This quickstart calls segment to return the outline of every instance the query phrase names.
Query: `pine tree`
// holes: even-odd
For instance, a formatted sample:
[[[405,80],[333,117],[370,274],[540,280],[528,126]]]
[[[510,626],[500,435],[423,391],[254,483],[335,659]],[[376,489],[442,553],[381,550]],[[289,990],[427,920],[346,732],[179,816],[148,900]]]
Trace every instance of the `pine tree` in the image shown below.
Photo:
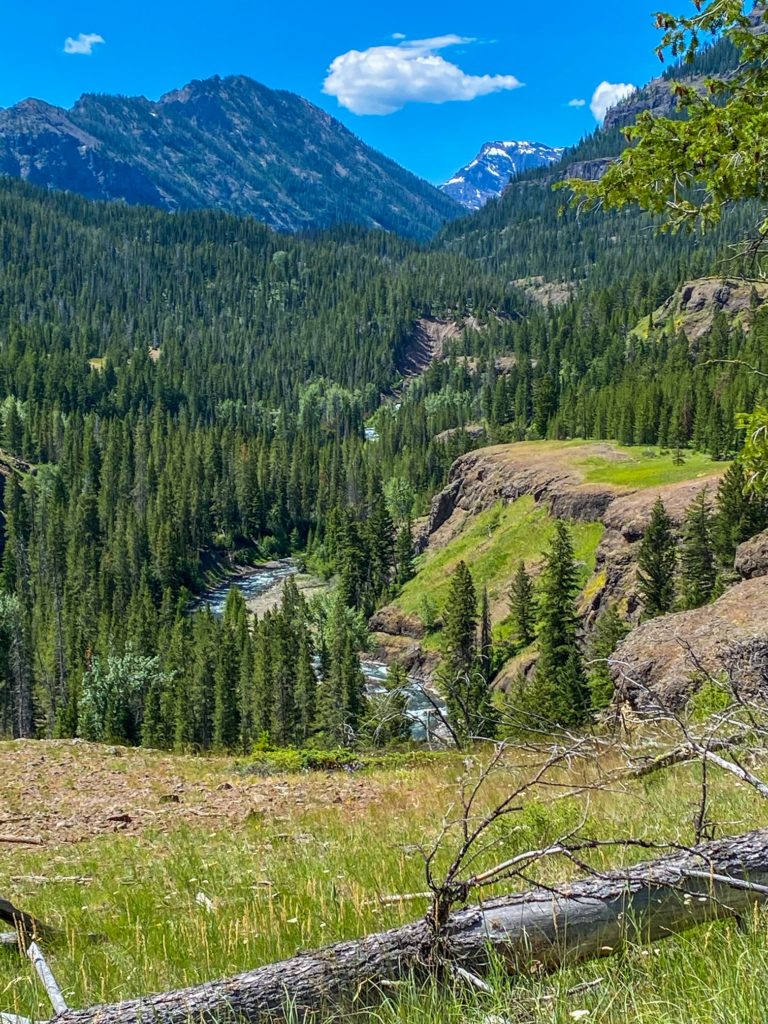
[[[317,706],[317,679],[313,663],[311,642],[307,633],[303,632],[299,640],[299,648],[296,673],[296,699],[298,711],[297,736],[300,743],[307,743],[313,732],[315,723]]]
[[[734,462],[726,471],[719,485],[716,500],[716,509],[712,525],[713,542],[718,559],[724,567],[732,567],[737,548],[740,544],[764,530],[768,524],[768,504],[762,496],[748,489],[746,476],[742,463]]]
[[[328,668],[318,687],[317,702],[318,708],[317,721],[318,727],[328,745],[349,745],[355,742],[367,710],[367,702],[365,678],[362,672],[354,635],[350,622],[350,611],[344,603],[343,596],[339,593],[334,602],[329,623]]]
[[[610,657],[629,631],[629,627],[619,614],[615,605],[611,605],[598,616],[588,647],[588,683],[591,699],[591,706],[594,711],[599,711],[608,706],[613,698],[614,688],[612,676],[607,662]]]
[[[526,689],[521,703],[524,710],[533,722],[543,720],[562,726],[572,726],[582,723],[588,715],[589,696],[578,644],[579,621],[576,609],[576,599],[580,590],[579,578],[569,529],[562,520],[555,524],[555,534],[547,555],[541,578],[539,603],[540,615],[538,639],[539,653],[532,682]]]
[[[642,601],[644,617],[651,618],[668,613],[673,609],[675,600],[676,545],[672,530],[673,526],[660,496],[654,504],[648,526],[643,536],[638,555],[638,589]]]
[[[509,593],[513,638],[520,649],[528,647],[535,638],[535,604],[533,582],[531,576],[526,570],[525,563],[521,560],[518,565]]]
[[[683,607],[690,609],[697,608],[709,602],[714,591],[717,576],[712,538],[712,512],[707,498],[706,491],[702,491],[687,510],[683,530],[681,549],[681,596]]]
[[[452,575],[444,613],[443,645],[444,657],[444,669],[449,677],[469,676],[475,666],[477,655],[477,597],[473,579],[470,570],[464,561],[460,561]]]
[[[479,668],[485,685],[490,688],[494,672],[494,656],[492,630],[488,590],[486,585],[483,589],[481,600],[480,623],[480,630],[478,652]]]
[[[397,586],[403,586],[415,575],[412,527],[410,520],[404,521],[397,534],[395,549],[396,580]]]
[[[466,563],[461,561],[452,575],[444,616],[443,655],[440,670],[441,685],[446,702],[449,722],[457,741],[462,745],[476,737],[488,738],[495,735],[497,724],[490,681],[492,673],[492,643],[490,633],[490,617],[486,599],[481,640],[483,647],[478,650],[478,627],[477,596],[471,573]]]

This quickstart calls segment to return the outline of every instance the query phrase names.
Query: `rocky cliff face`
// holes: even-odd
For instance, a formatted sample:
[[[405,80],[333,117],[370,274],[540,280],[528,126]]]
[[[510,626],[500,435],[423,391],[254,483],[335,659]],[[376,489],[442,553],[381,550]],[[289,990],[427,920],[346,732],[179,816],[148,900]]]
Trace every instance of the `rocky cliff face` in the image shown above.
[[[654,117],[672,117],[678,113],[678,105],[672,90],[675,83],[666,79],[660,78],[652,81],[646,86],[618,104],[607,112],[604,122],[604,128],[608,130],[625,127],[634,123],[641,112],[650,111]],[[685,84],[694,84],[703,89],[703,79],[687,79]]]
[[[735,561],[735,571],[744,579],[752,579],[768,576],[768,530],[738,546]]]
[[[428,517],[416,524],[415,538],[418,551],[439,550],[461,535],[469,520],[500,502],[511,503],[528,494],[554,517],[581,522],[600,522],[606,527],[597,552],[595,575],[586,588],[580,606],[585,625],[588,630],[603,607],[618,600],[631,621],[639,618],[636,578],[637,553],[657,497],[661,497],[673,522],[680,527],[688,506],[703,489],[715,492],[721,474],[718,470],[706,477],[656,488],[636,489],[586,481],[583,467],[595,459],[621,460],[626,457],[609,443],[586,443],[579,445],[501,445],[468,453],[453,464],[447,487],[435,496]],[[419,640],[424,636],[421,622],[391,605],[378,612],[369,623],[382,650],[408,649],[410,659],[418,660]],[[510,580],[516,567],[509,565]]]
[[[768,623],[765,612],[768,607],[768,576],[744,582],[732,588],[713,604],[695,610],[676,613],[651,620],[639,626],[619,645],[610,662],[619,700],[638,710],[652,710],[659,699],[666,707],[681,709],[709,675],[715,677],[728,667],[728,661],[742,646],[754,650],[768,648]],[[742,665],[739,674],[741,684],[749,689],[762,689],[763,659],[750,659],[751,665]]]
[[[277,229],[291,231],[349,221],[426,238],[462,210],[452,199],[366,146],[333,117],[293,93],[273,91],[242,75],[194,82],[153,102],[141,97],[84,96],[68,111],[30,99],[0,113],[0,172],[49,188],[71,190],[92,199],[119,200],[169,209],[215,208],[256,217]]]
[[[570,178],[576,178],[588,181],[593,181],[600,180],[606,173],[612,164],[616,162],[616,158],[609,157],[607,158],[601,158],[585,161],[578,161],[569,165],[565,177]]]
[[[751,326],[755,313],[768,302],[768,286],[765,282],[726,278],[702,278],[685,283],[661,306],[639,325],[638,330],[641,334],[668,328],[675,332],[683,332],[692,344],[710,332],[717,314],[723,314],[731,321],[738,323],[746,330]]]

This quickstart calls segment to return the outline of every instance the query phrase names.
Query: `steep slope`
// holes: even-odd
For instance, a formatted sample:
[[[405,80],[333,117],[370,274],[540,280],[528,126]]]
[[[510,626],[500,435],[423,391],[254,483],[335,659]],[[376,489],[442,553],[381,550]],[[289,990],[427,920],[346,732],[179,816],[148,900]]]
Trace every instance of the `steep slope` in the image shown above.
[[[193,82],[152,102],[142,97],[84,95],[68,112],[32,98],[0,113],[0,172],[49,188],[73,191],[91,199],[116,200],[168,209],[216,208],[253,216],[279,230],[292,231],[351,222],[426,238],[461,209],[447,196],[368,147],[328,114],[293,93],[271,90],[244,76],[217,77]]]
[[[536,142],[522,141],[495,141],[486,143],[474,160],[461,169],[447,182],[441,186],[441,191],[450,196],[467,209],[474,210],[480,209],[491,199],[500,197],[511,180],[525,171],[559,162],[564,150]]]
[[[620,600],[629,618],[637,618],[636,565],[638,545],[646,528],[654,501],[661,496],[675,525],[680,527],[687,507],[705,487],[713,495],[725,467],[703,455],[693,455],[682,465],[675,465],[671,454],[623,447],[610,442],[542,442],[499,445],[468,453],[454,462],[447,487],[434,497],[429,516],[418,524],[416,542],[421,554],[417,573],[392,603],[379,611],[370,622],[381,656],[401,659],[427,673],[434,669],[436,638],[428,636],[427,609],[437,623],[446,597],[450,575],[460,560],[465,560],[474,573],[477,586],[487,586],[497,639],[503,639],[509,609],[508,590],[520,559],[537,573],[557,518],[570,521],[584,586],[580,610],[588,625],[604,605]],[[504,687],[510,677],[503,672],[498,685]]]

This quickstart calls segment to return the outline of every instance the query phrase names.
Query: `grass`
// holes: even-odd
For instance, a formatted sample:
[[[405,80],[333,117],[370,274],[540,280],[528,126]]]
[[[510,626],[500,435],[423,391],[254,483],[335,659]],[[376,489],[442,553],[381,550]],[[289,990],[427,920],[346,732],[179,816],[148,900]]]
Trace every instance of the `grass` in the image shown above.
[[[499,502],[493,507],[467,519],[460,533],[444,547],[429,550],[416,562],[417,574],[403,589],[393,603],[407,614],[424,618],[425,595],[438,618],[444,606],[452,573],[461,559],[466,561],[472,570],[477,588],[488,587],[495,620],[503,620],[506,591],[517,564],[522,558],[529,566],[539,563],[551,540],[554,522],[544,507],[536,504],[532,496],[527,495],[510,504]],[[622,490],[644,490],[710,476],[723,469],[723,465],[698,452],[685,452],[685,462],[675,466],[674,453],[657,449],[574,441],[539,441],[510,446],[510,458],[548,460],[573,474],[575,483],[580,477],[585,484],[604,485]],[[577,561],[583,565],[583,584],[594,572],[596,551],[604,528],[598,523],[571,523]],[[424,645],[428,650],[439,646],[435,634],[427,637]]]
[[[588,482],[608,484],[624,488],[643,489],[665,486],[711,475],[723,469],[723,463],[714,461],[706,453],[685,451],[683,464],[675,465],[673,452],[654,449],[616,446],[616,450],[624,457],[620,460],[592,457],[573,463],[582,470]]]
[[[468,520],[461,534],[445,547],[426,554],[417,564],[417,576],[405,586],[395,602],[405,613],[419,615],[422,609],[423,595],[428,594],[439,614],[447,597],[451,573],[462,559],[470,566],[478,591],[487,585],[491,602],[504,600],[506,589],[520,559],[529,564],[540,561],[552,538],[555,521],[542,506],[537,506],[532,496],[525,496],[511,504],[497,503],[494,507]],[[576,559],[583,564],[584,582],[594,571],[596,550],[603,532],[603,525],[596,523],[573,523],[572,530]]]
[[[347,780],[342,800],[329,804],[320,798],[335,781],[325,775],[233,782],[250,788],[255,808],[225,822],[200,812],[170,826],[161,816],[135,834],[103,834],[75,844],[51,840],[45,850],[13,848],[0,864],[0,891],[24,908],[66,931],[66,938],[45,948],[70,1005],[82,1007],[221,977],[339,939],[356,936],[418,917],[425,909],[417,902],[382,908],[378,896],[424,889],[423,865],[415,844],[432,841],[457,792],[463,761],[449,753],[426,764],[375,771]],[[446,990],[394,994],[372,1020],[394,1024],[481,1022],[496,1013],[508,1021],[564,1022],[582,1008],[597,1022],[747,1024],[762,1018],[768,992],[765,916],[737,925],[714,924],[648,949],[638,947],[615,959],[574,968],[550,978],[533,974],[496,981],[492,998],[459,997]],[[499,838],[505,856],[546,843],[583,820],[587,834],[603,837],[630,835],[688,842],[697,794],[697,767],[685,767],[629,785],[622,794],[598,793],[552,803],[552,790],[528,800]],[[0,951],[0,1010],[45,1020],[51,1013],[26,961],[7,948]],[[710,779],[715,797],[711,814],[733,832],[768,822],[768,804],[728,778]],[[64,746],[43,745],[28,752],[52,817],[71,813],[60,780]],[[159,767],[158,759],[142,752],[126,752],[120,765],[127,788],[120,808],[138,814],[131,792],[134,780]],[[523,755],[516,755],[507,776],[496,780],[491,798],[500,796],[525,771]],[[178,758],[180,776],[206,780],[206,761]],[[553,860],[539,869],[543,882],[556,882],[574,870]],[[594,861],[599,868],[638,859],[636,855],[603,850]],[[255,809],[264,786],[281,798],[269,815]],[[226,771],[222,760],[209,763],[207,786],[213,792]],[[604,980],[594,989],[569,999],[563,992],[599,975]],[[584,781],[589,770],[573,765],[557,781],[570,784]],[[63,876],[90,876],[86,886],[53,880]],[[5,807],[6,775],[0,774],[0,806]],[[198,892],[214,902],[212,911],[197,903]],[[84,933],[103,933],[104,942],[89,943]],[[24,880],[35,876],[52,879],[42,883]]]

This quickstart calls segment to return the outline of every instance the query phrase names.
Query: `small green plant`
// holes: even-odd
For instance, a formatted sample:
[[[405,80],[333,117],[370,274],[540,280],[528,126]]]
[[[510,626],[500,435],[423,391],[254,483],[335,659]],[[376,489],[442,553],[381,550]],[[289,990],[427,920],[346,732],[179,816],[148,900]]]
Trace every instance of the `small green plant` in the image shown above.
[[[709,678],[705,678],[689,703],[689,714],[694,721],[701,722],[705,721],[729,707],[733,700],[733,696],[725,684]]]

